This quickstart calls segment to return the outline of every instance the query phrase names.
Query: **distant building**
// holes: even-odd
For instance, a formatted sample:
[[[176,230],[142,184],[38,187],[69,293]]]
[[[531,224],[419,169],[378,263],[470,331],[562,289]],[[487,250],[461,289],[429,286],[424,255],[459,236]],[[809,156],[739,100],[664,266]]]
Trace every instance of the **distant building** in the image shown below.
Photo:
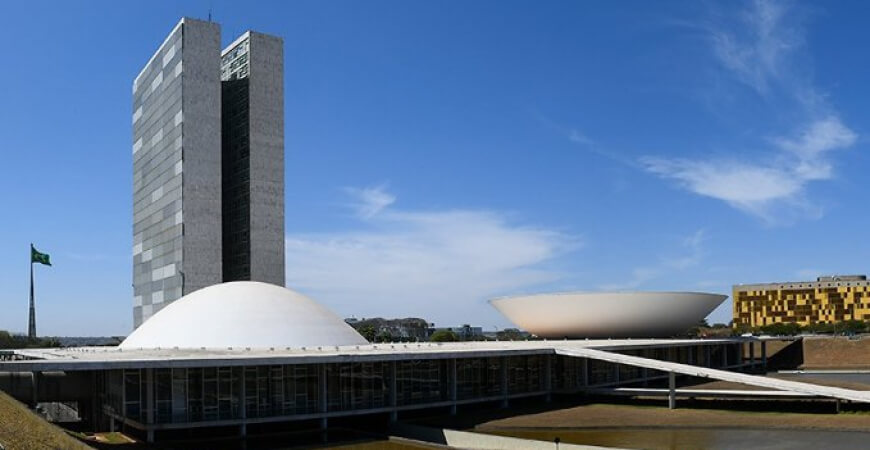
[[[758,284],[742,284],[733,286],[733,327],[738,328],[742,327],[753,328],[780,323],[794,323],[802,326],[820,323],[833,323],[849,320],[870,320],[870,283],[865,275],[849,275],[845,276],[821,276],[815,281],[800,281]]]
[[[283,45],[280,38],[247,32],[222,52],[219,24],[184,18],[175,26],[133,82],[133,311],[135,328],[166,305],[191,292],[223,281],[252,280],[284,285],[283,108]]]
[[[498,298],[490,300],[490,304],[521,329],[541,338],[552,339],[577,338],[626,338],[672,337],[680,335],[703,319],[725,300],[728,296],[709,293],[689,292],[558,292]]]

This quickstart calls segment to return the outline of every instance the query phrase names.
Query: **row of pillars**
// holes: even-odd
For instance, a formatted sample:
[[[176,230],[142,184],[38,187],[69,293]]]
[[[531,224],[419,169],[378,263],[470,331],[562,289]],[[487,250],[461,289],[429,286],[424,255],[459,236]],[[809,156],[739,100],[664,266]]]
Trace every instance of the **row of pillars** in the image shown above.
[[[450,414],[456,416],[458,407],[458,391],[457,362],[455,358],[448,359]],[[397,361],[391,361],[389,370],[390,374],[389,397],[390,405],[390,422],[398,421]],[[500,390],[502,394],[501,407],[506,409],[509,405],[508,376],[508,357],[502,357],[500,368]],[[326,364],[321,364],[318,374],[318,383],[320,387],[319,403],[319,410],[322,414],[328,412],[326,373]],[[551,388],[552,384],[550,359],[548,355],[545,365],[545,388],[547,392],[546,401],[551,401]],[[321,417],[320,422],[320,429],[325,432],[328,426],[328,417]]]
[[[676,373],[672,371],[668,373],[668,386],[669,390],[668,399],[668,405],[669,409],[676,409]],[[766,369],[767,365],[767,360],[766,341],[761,340],[760,345],[761,361],[762,367]],[[756,365],[755,355],[754,341],[749,341],[749,363],[752,368]],[[705,354],[708,366],[711,361],[711,350],[709,346],[705,346]],[[723,347],[723,367],[727,367],[727,354],[726,347]],[[743,350],[741,346],[738,358],[741,363],[743,362]],[[694,352],[689,352],[689,364],[693,364],[693,356]],[[837,412],[839,412],[840,406],[839,400],[837,400]]]
[[[146,395],[145,401],[146,425],[154,424],[154,376],[153,369],[145,369]],[[328,391],[326,369],[326,364],[321,364],[318,370],[319,400],[318,411],[324,414],[328,412]],[[455,415],[457,411],[457,364],[456,359],[450,359],[448,365],[450,384],[449,382],[450,413]],[[398,418],[397,403],[397,385],[396,380],[397,364],[394,360],[390,365],[390,420],[395,422]],[[501,407],[506,408],[509,403],[508,380],[508,357],[502,357],[500,375]],[[245,397],[242,393],[239,400],[239,417],[242,422],[239,427],[239,435],[245,437],[247,433]],[[547,394],[546,400],[551,401],[552,381],[552,371],[549,356],[544,366],[545,388]],[[675,408],[675,373],[669,372],[669,408]],[[588,360],[584,358],[581,362],[582,386],[589,386]],[[33,371],[33,405],[37,404],[36,399],[38,373]],[[245,372],[243,369],[239,378],[239,392],[245,393]],[[766,367],[766,342],[761,340],[761,362]],[[154,442],[154,433],[153,429],[147,429],[146,441],[150,443]],[[711,350],[709,346],[705,346],[705,357],[708,366],[711,361]],[[324,431],[328,425],[328,418],[323,416],[320,420],[320,426]],[[750,363],[755,365],[754,345],[750,345]],[[694,364],[694,352],[689,352],[689,363]],[[723,352],[723,364],[727,365],[727,352]],[[616,375],[618,381],[618,365],[615,365]]]
[[[389,394],[390,408],[390,421],[398,421],[397,368],[397,361],[391,361],[389,369],[390,375]],[[449,391],[450,409],[450,414],[454,416],[457,412],[458,393],[457,380],[457,359],[448,359],[448,368],[450,375]],[[326,364],[321,364],[318,369],[319,402],[318,411],[324,414],[328,412],[328,390]],[[500,366],[500,390],[502,394],[501,407],[505,408],[509,407],[508,374],[508,357],[503,357]],[[153,411],[153,369],[146,369],[147,397],[146,405],[147,411],[147,423],[152,424],[154,420]],[[551,401],[552,378],[550,361],[548,356],[544,365],[545,389],[547,393],[546,401]],[[242,421],[239,432],[242,437],[247,436],[245,400],[243,394],[240,399],[240,406],[239,417]],[[242,369],[239,381],[239,393],[245,393],[245,371]],[[328,426],[328,417],[320,417],[320,428],[325,431]],[[153,431],[149,429],[147,438],[149,442],[153,442]]]
[[[581,386],[589,386],[588,360],[584,358],[581,362]],[[703,346],[704,351],[703,360],[701,365],[707,367],[712,367],[713,358],[711,345]],[[612,383],[619,383],[621,378],[620,373],[621,364],[613,363],[613,374]],[[687,364],[691,365],[695,365],[696,354],[695,347],[690,347],[687,356]],[[725,346],[723,345],[721,355],[721,367],[728,367],[728,354]],[[642,376],[639,378],[645,382],[648,377],[648,368],[640,367]],[[738,363],[742,363],[742,347],[738,353]],[[653,357],[645,353],[640,356],[647,358],[654,359]],[[764,342],[762,342],[762,351],[764,354]],[[675,352],[678,348],[672,348]],[[669,355],[673,358],[673,353]],[[608,385],[612,382],[608,380]],[[550,381],[548,376],[548,382]]]
[[[763,369],[766,369],[767,365],[767,360],[766,341],[762,340],[757,342],[760,342],[761,364]],[[749,355],[750,365],[755,366],[756,362],[755,355],[755,341],[749,341]]]

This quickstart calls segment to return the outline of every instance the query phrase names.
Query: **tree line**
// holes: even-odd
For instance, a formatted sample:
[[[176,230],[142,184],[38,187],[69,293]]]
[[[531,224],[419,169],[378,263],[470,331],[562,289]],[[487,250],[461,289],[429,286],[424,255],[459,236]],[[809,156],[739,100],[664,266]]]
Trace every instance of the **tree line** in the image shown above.
[[[801,334],[821,334],[844,335],[852,335],[870,332],[867,322],[860,320],[846,320],[833,323],[819,323],[804,325],[803,326],[796,323],[776,323],[754,328],[739,326],[735,329],[735,334],[741,334],[749,332],[758,332],[771,335],[785,335],[789,336]]]
[[[0,330],[0,349],[42,348],[60,347],[60,342],[54,338],[38,338],[32,339],[23,335],[14,335],[4,330]]]

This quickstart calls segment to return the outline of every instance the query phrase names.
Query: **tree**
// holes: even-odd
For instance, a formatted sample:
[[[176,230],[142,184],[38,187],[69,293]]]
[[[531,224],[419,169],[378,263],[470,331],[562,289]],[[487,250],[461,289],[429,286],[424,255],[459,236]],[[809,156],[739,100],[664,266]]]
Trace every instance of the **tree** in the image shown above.
[[[835,329],[834,324],[821,322],[819,323],[812,323],[805,326],[804,329],[807,332],[815,334],[829,334],[834,333]]]
[[[800,325],[796,323],[773,323],[775,324],[766,325],[760,328],[763,333],[773,335],[788,336],[792,336],[800,333],[801,329]]]
[[[0,330],[0,348],[11,348],[15,349],[32,348],[47,348],[60,347],[61,345],[59,340],[55,338],[41,338],[31,339],[27,336],[11,335],[8,331]]]
[[[366,340],[370,342],[374,342],[376,337],[376,331],[373,325],[366,325],[360,328],[359,332]]]
[[[736,336],[740,336],[747,333],[752,333],[754,330],[749,325],[745,324],[738,324],[734,325],[732,321],[731,325],[732,329],[731,335]]]
[[[393,342],[393,338],[391,333],[388,331],[384,330],[377,334],[376,341],[385,343],[389,342]]]
[[[455,332],[448,330],[438,330],[433,333],[430,338],[430,341],[435,342],[454,342],[459,341],[459,336]]]
[[[867,325],[864,321],[858,320],[849,320],[838,323],[838,327],[838,332],[849,335],[859,334],[867,331]]]
[[[522,332],[515,328],[507,328],[497,332],[496,336],[498,340],[524,340],[524,336]]]

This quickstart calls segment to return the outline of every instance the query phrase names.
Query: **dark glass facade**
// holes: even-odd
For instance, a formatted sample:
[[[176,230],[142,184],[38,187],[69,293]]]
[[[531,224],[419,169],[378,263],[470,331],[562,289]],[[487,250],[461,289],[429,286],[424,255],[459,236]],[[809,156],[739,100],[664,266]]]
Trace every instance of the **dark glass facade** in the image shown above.
[[[543,374],[548,356],[536,355],[496,358],[440,359],[293,365],[272,365],[268,366],[152,369],[154,423],[159,424],[243,419],[240,403],[244,401],[244,418],[266,418],[332,412],[368,410],[450,402],[453,388],[451,377],[452,364],[456,365],[456,400],[492,399],[527,393],[539,393],[545,389]],[[141,423],[147,423],[147,369],[125,369],[106,372],[106,403],[126,418]],[[391,398],[392,383],[395,383],[395,399]],[[322,392],[321,378],[326,385]],[[325,392],[325,403],[321,397]]]
[[[450,392],[448,371],[449,360],[412,360],[408,361],[398,361],[396,364],[397,406],[442,402],[450,399],[449,392]]]
[[[625,385],[667,378],[667,374],[652,369],[616,364],[600,360],[550,354],[512,354],[488,357],[383,360],[283,365],[259,365],[240,367],[166,368],[112,370],[101,372],[103,404],[119,418],[131,420],[141,425],[200,423],[257,419],[292,420],[362,412],[381,412],[489,401],[505,401],[511,398],[560,392],[578,392],[590,387]],[[702,345],[620,350],[623,354],[716,368],[732,367],[741,364],[741,343],[724,345]],[[153,417],[149,417],[149,408],[153,410]]]
[[[250,150],[249,121],[249,82],[247,78],[222,81],[222,209],[223,281],[251,280],[251,274]]]

